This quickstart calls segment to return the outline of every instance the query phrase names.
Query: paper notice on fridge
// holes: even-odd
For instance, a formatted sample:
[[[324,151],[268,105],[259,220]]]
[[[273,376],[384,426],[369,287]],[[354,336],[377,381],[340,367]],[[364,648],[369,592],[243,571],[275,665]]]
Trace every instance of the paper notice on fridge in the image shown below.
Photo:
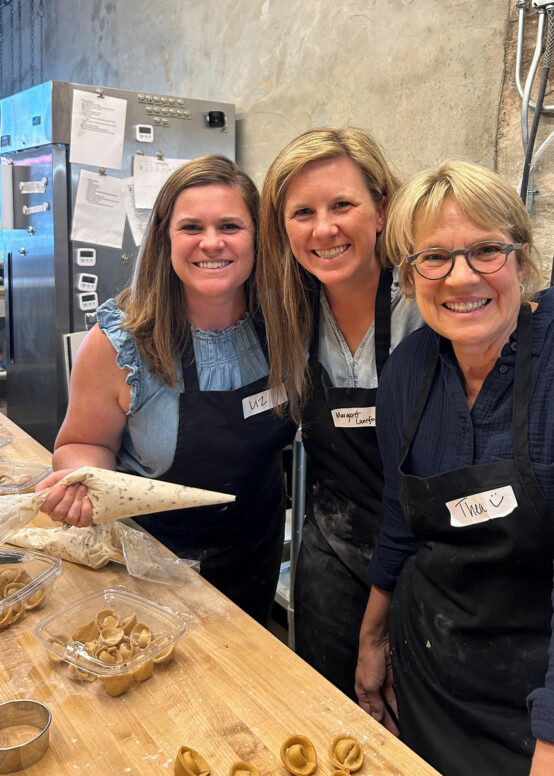
[[[125,222],[125,209],[123,205],[121,194],[121,179],[86,170],[81,170],[73,216],[71,240],[102,245],[109,247],[121,249],[123,241]]]
[[[176,170],[186,163],[190,159],[184,159],[166,158],[162,160],[150,157],[136,155],[133,158],[133,172],[135,183],[135,206],[138,208],[145,208],[152,209],[159,191],[169,176]]]
[[[135,189],[134,178],[121,179],[121,193],[127,217],[136,246],[140,246],[145,231],[147,226],[151,210],[146,208],[136,208],[135,201]]]
[[[101,97],[91,92],[75,89],[73,95],[70,148],[70,162],[108,168],[121,169],[122,165],[127,100],[107,96]]]

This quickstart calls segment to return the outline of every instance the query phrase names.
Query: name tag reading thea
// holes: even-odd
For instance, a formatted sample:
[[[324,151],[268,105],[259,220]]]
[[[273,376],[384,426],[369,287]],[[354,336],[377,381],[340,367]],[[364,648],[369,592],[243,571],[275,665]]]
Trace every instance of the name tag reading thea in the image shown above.
[[[462,527],[506,516],[515,510],[518,505],[512,486],[506,486],[497,489],[484,492],[447,502],[445,502],[450,514],[450,522],[453,527]]]
[[[287,392],[283,383],[279,387],[272,389],[268,389],[264,391],[246,398],[242,400],[244,419],[271,409],[287,401]]]
[[[332,409],[331,413],[335,427],[375,427],[376,425],[376,414],[375,407],[361,407],[359,408],[354,408]]]

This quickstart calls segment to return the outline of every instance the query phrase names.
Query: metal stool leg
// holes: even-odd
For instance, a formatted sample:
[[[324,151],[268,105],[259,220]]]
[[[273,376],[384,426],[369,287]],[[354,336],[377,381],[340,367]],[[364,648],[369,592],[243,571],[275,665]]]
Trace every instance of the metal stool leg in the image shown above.
[[[302,532],[302,528],[305,512],[306,457],[304,448],[301,439],[301,432],[299,428],[293,444],[292,503],[291,538],[290,553],[290,588],[287,612],[288,630],[288,646],[294,650],[295,646],[294,615],[294,585],[296,568]]]

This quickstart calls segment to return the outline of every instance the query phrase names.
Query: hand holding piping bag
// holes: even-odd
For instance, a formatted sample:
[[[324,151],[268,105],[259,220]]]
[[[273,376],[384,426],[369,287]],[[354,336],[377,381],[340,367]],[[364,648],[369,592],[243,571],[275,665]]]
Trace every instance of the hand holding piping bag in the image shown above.
[[[92,467],[81,467],[64,476],[54,487],[61,485],[70,487],[78,484],[87,488],[87,495],[91,503],[91,516],[93,521],[97,523],[107,522],[143,514],[150,514],[175,509],[187,508],[234,501],[234,497],[226,494],[203,490]],[[49,495],[50,487],[35,493],[0,496],[0,540],[4,540],[10,534],[20,529],[36,516]]]

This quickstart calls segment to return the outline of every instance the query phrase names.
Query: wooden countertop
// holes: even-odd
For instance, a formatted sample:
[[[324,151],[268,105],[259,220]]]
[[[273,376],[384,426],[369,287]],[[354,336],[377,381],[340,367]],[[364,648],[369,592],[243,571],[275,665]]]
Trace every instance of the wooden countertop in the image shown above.
[[[288,776],[279,758],[280,746],[289,735],[302,734],[313,740],[318,756],[317,776],[328,776],[334,769],[326,755],[330,742],[341,732],[356,736],[365,749],[365,762],[357,776],[438,776],[436,772],[268,632],[191,570],[184,585],[173,588],[130,578],[123,567],[112,564],[97,571],[63,561],[63,571],[50,592],[46,606],[0,633],[0,702],[17,698],[33,698],[46,704],[52,712],[50,748],[40,762],[20,773],[45,776],[127,776],[172,775],[174,758],[180,746],[187,745],[201,752],[211,766],[211,776],[227,776],[233,763],[242,759],[255,765],[262,775]],[[84,686],[71,680],[62,666],[53,666],[30,631],[35,622],[85,595],[117,584],[192,615],[190,625],[178,645],[173,662],[145,682],[136,684],[124,695],[111,699],[98,681]],[[12,437],[12,443],[0,449],[0,458],[49,464],[51,454],[0,413],[0,434]]]

